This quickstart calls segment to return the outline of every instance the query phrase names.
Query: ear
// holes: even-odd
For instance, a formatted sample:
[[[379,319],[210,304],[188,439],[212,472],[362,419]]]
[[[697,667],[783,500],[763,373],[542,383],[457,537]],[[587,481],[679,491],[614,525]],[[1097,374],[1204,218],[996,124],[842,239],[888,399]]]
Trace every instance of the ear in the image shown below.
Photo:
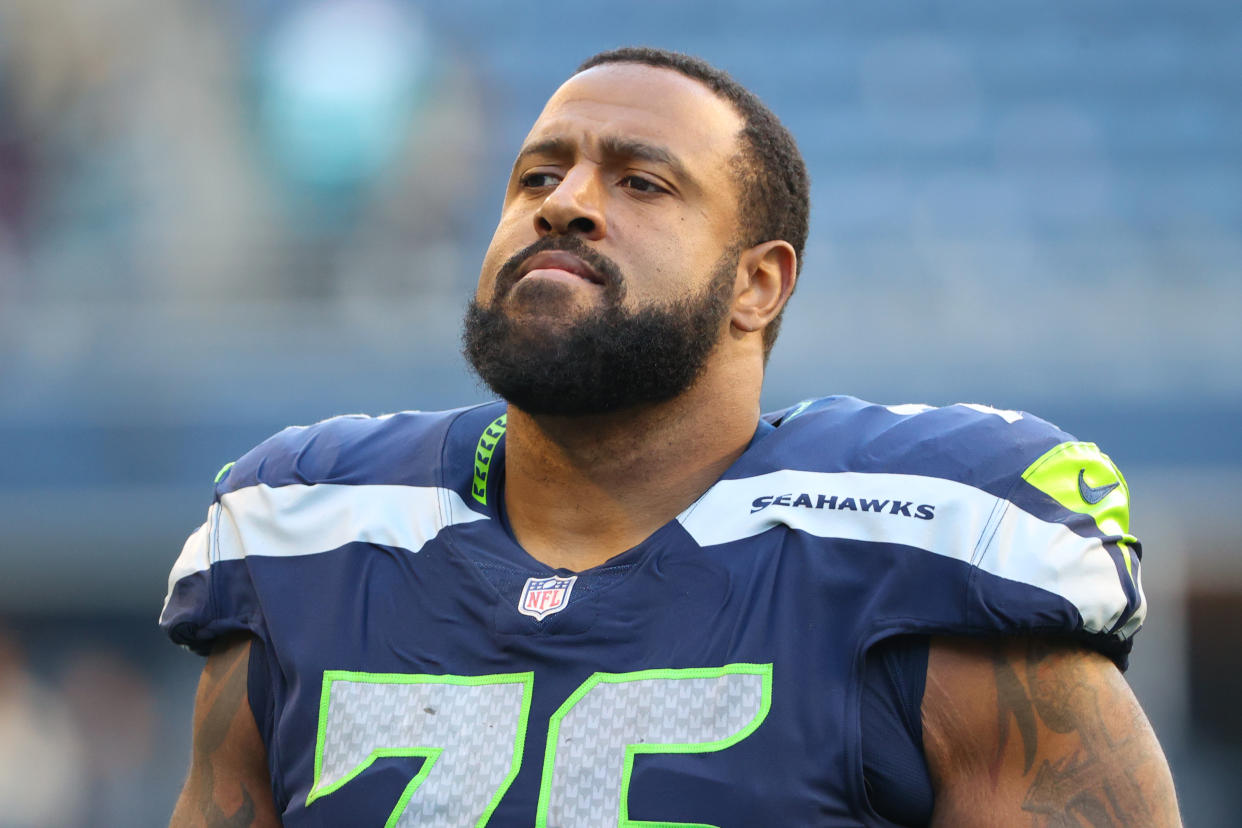
[[[779,314],[794,289],[797,277],[797,254],[787,241],[775,240],[762,243],[743,251],[739,259],[731,321],[733,327],[746,332],[762,331]]]

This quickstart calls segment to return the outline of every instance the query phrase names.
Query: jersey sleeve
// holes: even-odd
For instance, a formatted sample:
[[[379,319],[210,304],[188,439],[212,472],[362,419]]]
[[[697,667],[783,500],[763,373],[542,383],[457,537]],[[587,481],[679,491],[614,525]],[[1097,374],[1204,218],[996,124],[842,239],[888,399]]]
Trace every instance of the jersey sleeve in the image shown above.
[[[306,426],[291,426],[274,435],[219,472],[206,522],[190,535],[171,571],[160,624],[173,641],[206,655],[216,637],[244,631],[275,645],[281,623],[303,597],[295,582],[306,570],[301,564],[286,566],[276,561],[305,561],[358,541],[417,550],[442,527],[447,514],[459,521],[483,518],[465,505],[459,494],[441,488],[438,460],[448,426],[461,412],[401,412],[381,416],[341,415]]]
[[[304,449],[316,439],[312,427],[294,426],[277,433],[233,463],[227,464],[215,478],[214,496],[204,523],[188,537],[169,574],[168,589],[158,623],[174,642],[203,655],[208,655],[217,637],[245,631],[263,639],[267,632],[260,592],[252,576],[250,555],[263,551],[264,539],[255,527],[270,527],[273,532],[280,532],[279,506],[264,483],[283,484],[305,476],[307,466],[314,466]]]
[[[1140,581],[1141,544],[1130,531],[1129,488],[1119,468],[1093,443],[1083,442],[1038,419],[1024,414],[1025,423],[1010,423],[1009,434],[989,423],[1000,454],[1006,458],[985,486],[999,497],[974,548],[972,575],[966,596],[969,625],[1011,634],[1035,633],[1067,634],[1104,653],[1125,669],[1135,634],[1145,620],[1146,604]]]
[[[244,540],[236,530],[237,523],[226,495],[231,489],[227,482],[231,464],[222,470],[216,482],[215,494],[205,522],[188,537],[170,572],[167,592],[159,623],[173,641],[203,655],[209,654],[215,639],[231,633],[248,632],[260,637],[264,635],[264,621],[258,596],[248,570]]]

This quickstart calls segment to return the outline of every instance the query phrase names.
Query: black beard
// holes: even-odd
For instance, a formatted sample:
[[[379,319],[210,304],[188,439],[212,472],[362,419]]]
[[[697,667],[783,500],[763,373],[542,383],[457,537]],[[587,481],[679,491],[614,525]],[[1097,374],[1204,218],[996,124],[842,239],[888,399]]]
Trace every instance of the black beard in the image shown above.
[[[465,317],[462,351],[478,376],[500,397],[529,414],[571,416],[607,413],[670,400],[690,388],[703,371],[730,308],[738,253],[731,249],[719,260],[705,289],[696,295],[630,312],[621,307],[624,281],[615,264],[572,237],[546,237],[510,259],[498,274],[496,295],[487,307],[472,299]],[[588,262],[604,279],[604,305],[562,328],[516,321],[502,310],[502,298],[513,285],[511,275],[531,254],[550,249],[567,250]],[[539,299],[538,291],[527,299]]]

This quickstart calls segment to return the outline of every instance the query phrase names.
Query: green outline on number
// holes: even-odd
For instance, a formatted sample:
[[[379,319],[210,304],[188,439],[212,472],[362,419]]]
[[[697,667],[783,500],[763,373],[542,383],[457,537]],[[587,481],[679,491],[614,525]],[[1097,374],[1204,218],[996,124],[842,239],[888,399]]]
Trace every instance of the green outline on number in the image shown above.
[[[594,673],[562,704],[550,718],[535,827],[547,828],[547,812],[550,805],[551,785],[561,721],[578,702],[600,683],[623,683],[653,679],[685,679],[718,678],[725,675],[759,675],[762,679],[762,692],[759,709],[752,721],[728,738],[712,742],[679,744],[631,744],[626,746],[620,792],[618,828],[718,828],[707,824],[640,821],[630,821],[628,814],[628,796],[634,760],[638,754],[681,754],[714,752],[730,747],[751,735],[765,720],[771,706],[772,664],[753,664],[741,663],[715,668],[655,669],[624,673]]]
[[[316,742],[313,783],[304,805],[334,792],[363,772],[378,759],[393,757],[412,758],[423,757],[425,761],[419,771],[407,785],[385,824],[385,828],[393,828],[416,790],[424,781],[444,748],[417,747],[376,749],[364,760],[333,784],[320,788],[324,744],[332,683],[339,681],[380,684],[444,684],[462,686],[476,686],[496,684],[523,684],[523,694],[510,770],[476,824],[476,828],[484,827],[519,772],[523,754],[533,691],[534,672],[472,676],[358,672],[326,669],[323,677]]]

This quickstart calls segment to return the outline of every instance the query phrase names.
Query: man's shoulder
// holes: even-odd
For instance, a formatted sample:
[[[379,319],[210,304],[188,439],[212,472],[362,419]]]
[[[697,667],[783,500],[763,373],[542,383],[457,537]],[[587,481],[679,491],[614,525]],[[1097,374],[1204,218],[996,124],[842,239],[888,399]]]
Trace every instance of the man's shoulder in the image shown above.
[[[1056,447],[1076,440],[1072,435],[1030,413],[975,403],[959,403],[939,407],[920,403],[876,404],[845,395],[803,401],[796,406],[764,416],[776,428],[771,449],[773,459],[789,468],[824,471],[921,475],[952,480],[1001,494],[1039,458]]]
[[[967,616],[958,626],[978,631],[1070,634],[1081,637],[1123,665],[1134,634],[1146,615],[1139,574],[1141,547],[1130,531],[1129,489],[1120,471],[1095,444],[1082,442],[1052,424],[1027,413],[974,404],[956,404],[938,408],[922,405],[877,405],[844,396],[803,403],[768,419],[775,429],[757,443],[757,458],[733,481],[732,501],[751,504],[737,519],[752,535],[780,522],[821,537],[848,537],[921,549],[969,564]],[[718,514],[703,514],[694,530],[708,540],[733,528]]]
[[[488,404],[441,411],[404,411],[380,415],[351,414],[332,417],[310,425],[290,426],[279,431],[221,470],[216,480],[217,496],[256,485],[275,487],[292,485],[353,484],[436,485],[439,477],[439,465],[445,438],[452,424],[465,414],[490,412],[492,408],[502,409],[501,403]]]

